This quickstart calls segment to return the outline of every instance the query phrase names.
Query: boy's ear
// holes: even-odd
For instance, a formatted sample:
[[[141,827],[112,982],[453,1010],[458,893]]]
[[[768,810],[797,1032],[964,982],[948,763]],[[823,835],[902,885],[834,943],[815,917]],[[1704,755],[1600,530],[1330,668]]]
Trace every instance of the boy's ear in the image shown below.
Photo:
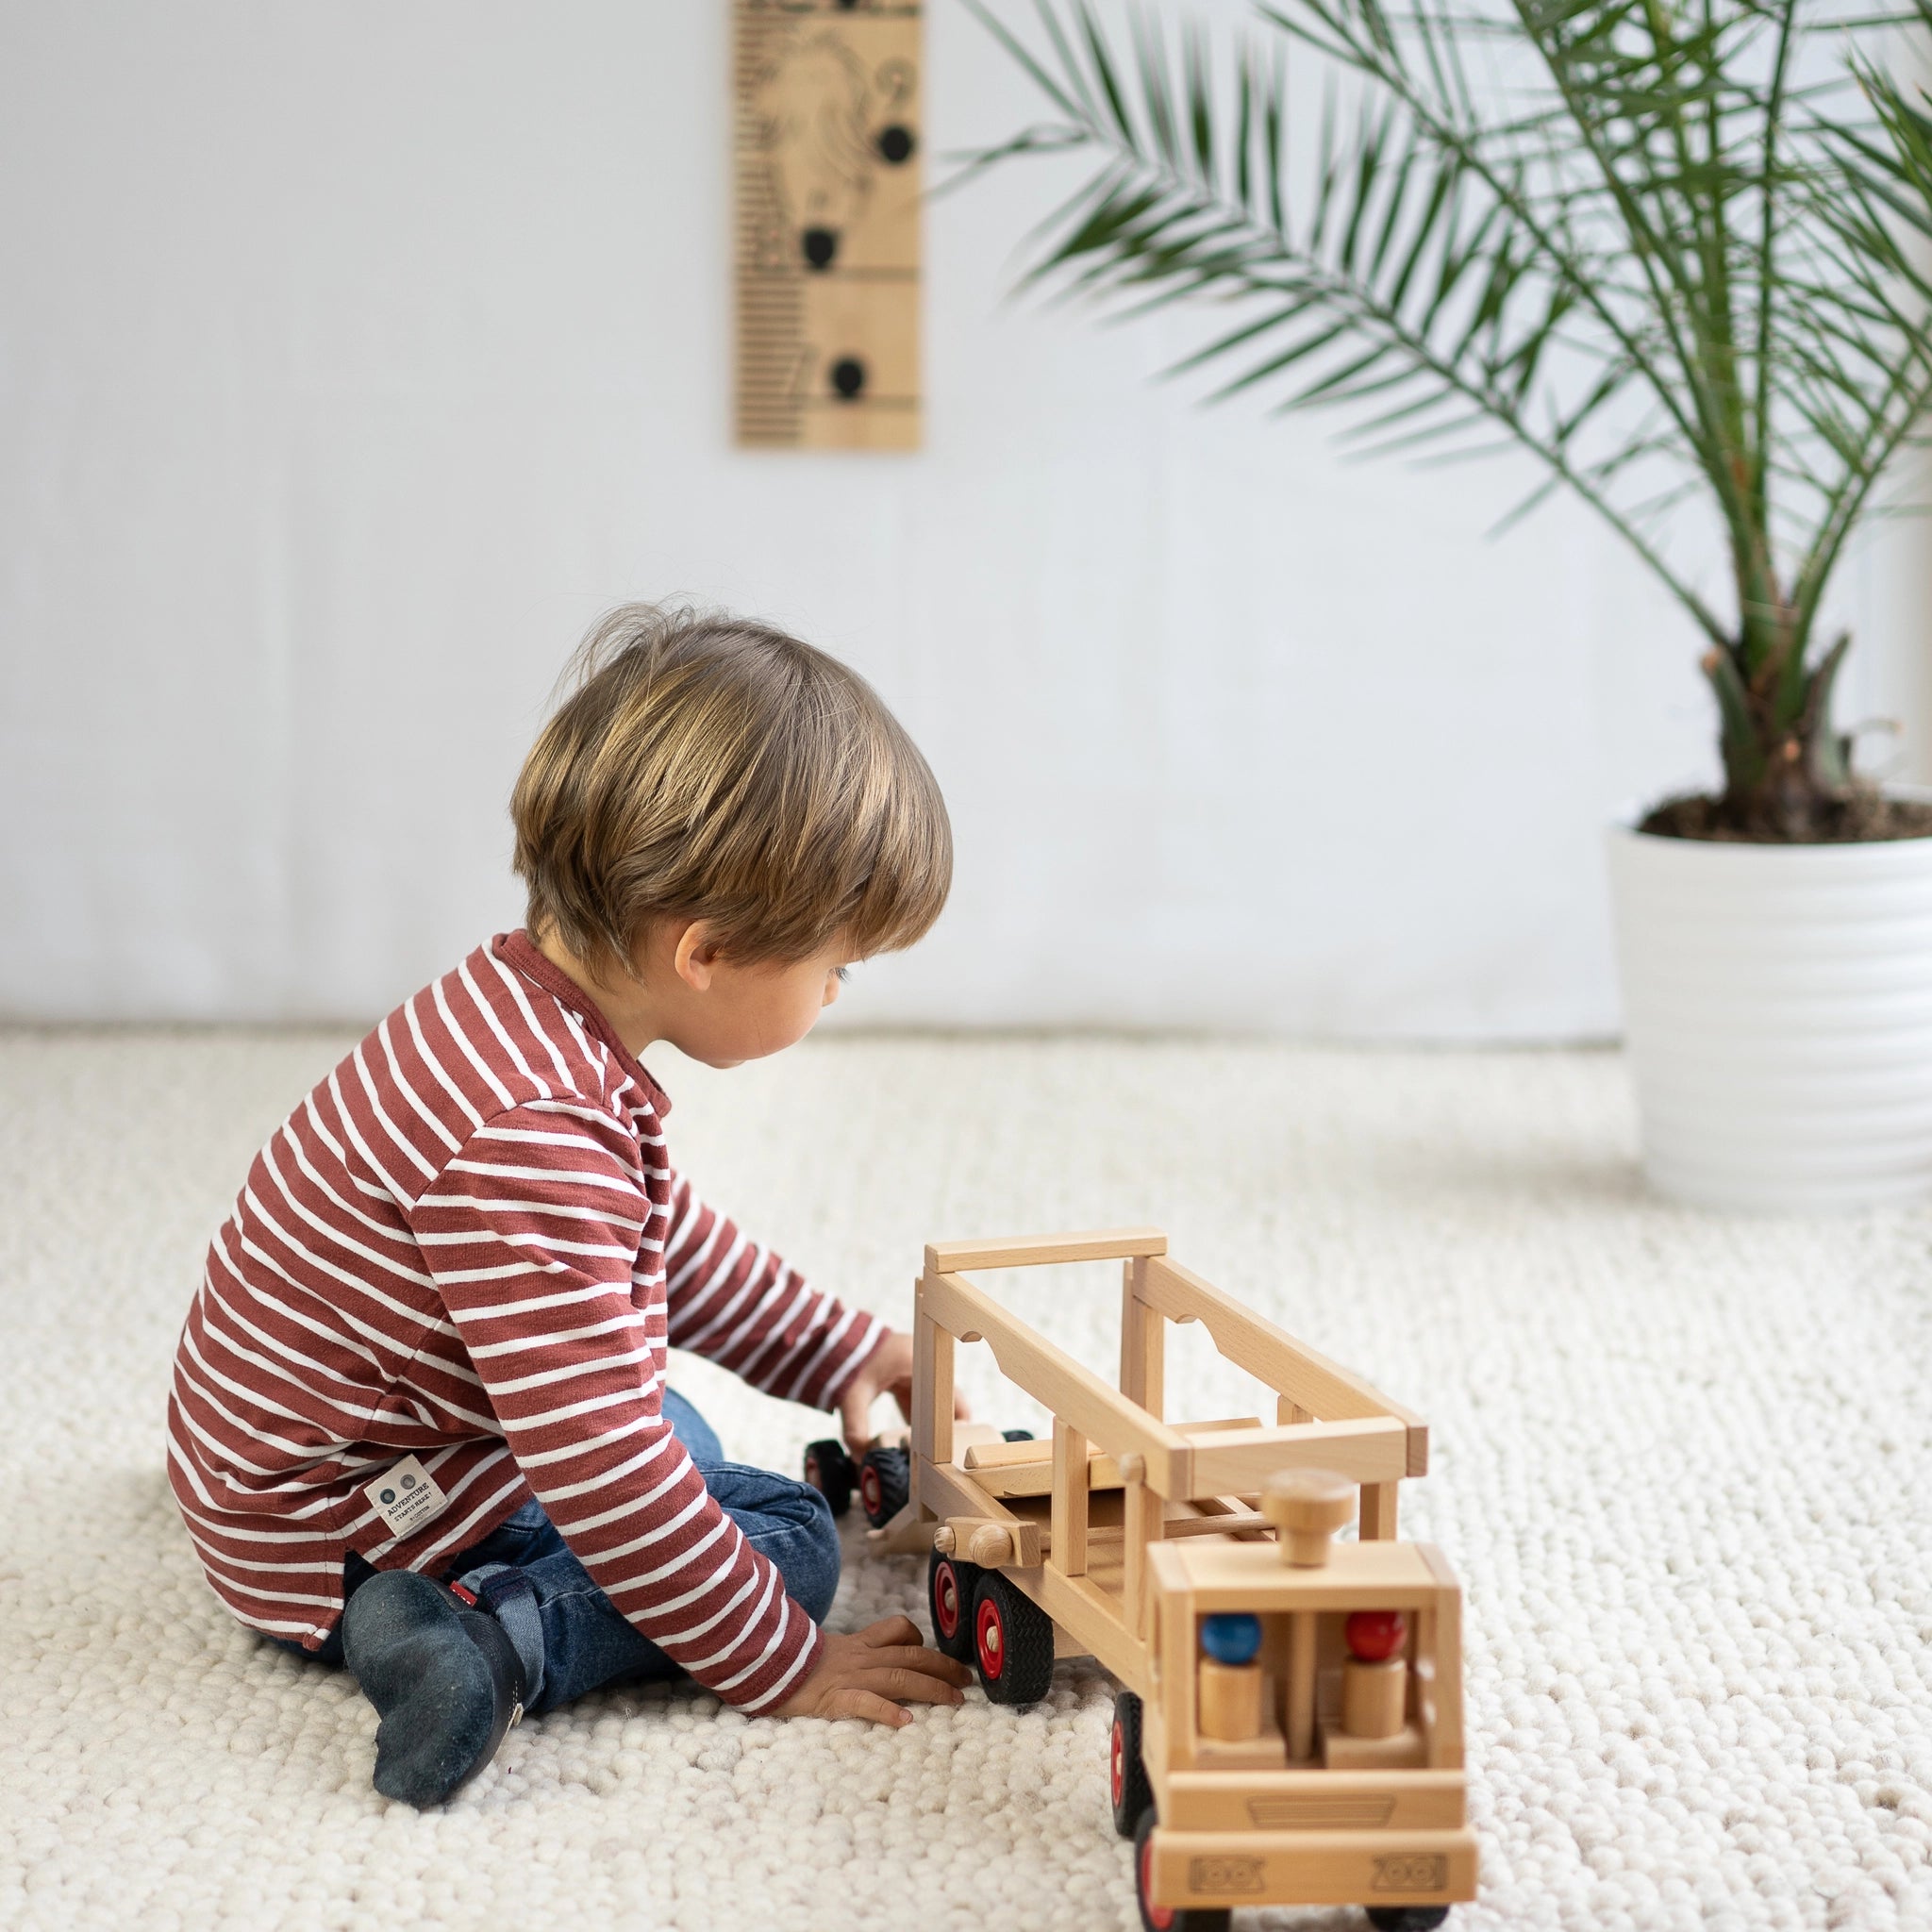
[[[674,955],[674,964],[679,977],[694,991],[701,992],[708,991],[719,954],[708,922],[694,921],[688,924],[678,936]]]

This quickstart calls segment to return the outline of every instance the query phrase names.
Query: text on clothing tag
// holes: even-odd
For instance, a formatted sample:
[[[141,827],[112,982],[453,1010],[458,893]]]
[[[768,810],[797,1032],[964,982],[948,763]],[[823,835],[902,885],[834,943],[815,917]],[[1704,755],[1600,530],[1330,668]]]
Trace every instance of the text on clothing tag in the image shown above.
[[[363,1493],[395,1538],[407,1537],[435,1519],[447,1506],[448,1498],[413,1454],[394,1464],[379,1478],[365,1487]]]

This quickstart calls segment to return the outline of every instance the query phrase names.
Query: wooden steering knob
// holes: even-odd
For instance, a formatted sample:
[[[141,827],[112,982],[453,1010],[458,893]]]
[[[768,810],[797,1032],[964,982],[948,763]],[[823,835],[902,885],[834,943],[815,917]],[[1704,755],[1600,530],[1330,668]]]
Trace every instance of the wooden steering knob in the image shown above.
[[[1297,1567],[1319,1567],[1327,1563],[1333,1534],[1352,1518],[1357,1507],[1357,1484],[1335,1472],[1312,1469],[1280,1472],[1267,1479],[1259,1498],[1260,1512],[1278,1528],[1283,1561]]]

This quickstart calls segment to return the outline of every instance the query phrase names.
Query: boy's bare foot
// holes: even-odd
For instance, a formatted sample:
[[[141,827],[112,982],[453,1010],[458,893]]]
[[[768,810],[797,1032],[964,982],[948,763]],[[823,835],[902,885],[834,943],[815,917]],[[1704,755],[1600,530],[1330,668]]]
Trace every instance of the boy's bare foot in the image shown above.
[[[855,1634],[824,1633],[822,1656],[809,1676],[773,1714],[783,1717],[858,1718],[895,1727],[912,1722],[905,1703],[958,1705],[972,1675],[965,1666],[924,1645],[916,1626],[904,1615],[882,1620]]]

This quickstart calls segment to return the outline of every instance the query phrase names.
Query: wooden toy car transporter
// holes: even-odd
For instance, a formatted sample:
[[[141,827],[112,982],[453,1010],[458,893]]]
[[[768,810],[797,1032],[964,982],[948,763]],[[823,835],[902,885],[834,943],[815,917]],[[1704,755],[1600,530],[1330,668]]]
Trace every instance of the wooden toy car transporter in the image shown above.
[[[1426,1928],[1475,1893],[1477,1846],[1466,1821],[1457,1582],[1438,1550],[1396,1540],[1398,1484],[1426,1470],[1426,1428],[1417,1418],[1169,1258],[1158,1230],[1126,1230],[929,1245],[916,1296],[911,1500],[884,1535],[900,1547],[930,1543],[929,1599],[937,1642],[975,1667],[991,1698],[1022,1705],[1045,1694],[1055,1656],[1091,1654],[1119,1679],[1110,1768],[1116,1827],[1136,1837],[1138,1889],[1146,1925],[1206,1932],[1240,1905],[1358,1903],[1379,1927]],[[1124,1260],[1120,1389],[1109,1388],[964,1278],[968,1270],[1104,1259]],[[1164,1323],[1201,1322],[1220,1353],[1275,1391],[1275,1425],[1251,1418],[1176,1424],[1162,1420]],[[987,1342],[1001,1371],[1053,1412],[1052,1441],[975,1441],[956,1456],[953,1364],[958,1341]],[[1334,1543],[1334,1532],[1357,1516],[1360,1541]]]

